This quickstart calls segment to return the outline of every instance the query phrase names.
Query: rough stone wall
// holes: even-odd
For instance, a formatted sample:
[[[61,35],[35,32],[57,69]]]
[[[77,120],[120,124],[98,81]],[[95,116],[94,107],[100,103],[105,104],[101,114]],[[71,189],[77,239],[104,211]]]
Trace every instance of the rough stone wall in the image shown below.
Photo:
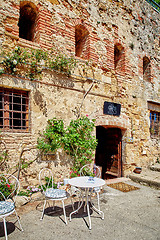
[[[151,139],[149,131],[149,114],[147,101],[151,100],[160,103],[160,51],[159,40],[160,26],[159,22],[160,14],[157,12],[144,0],[137,1],[133,0],[106,0],[94,1],[70,0],[30,1],[35,7],[37,12],[36,33],[35,42],[19,38],[19,30],[18,26],[20,6],[20,1],[2,0],[0,8],[0,42],[1,50],[11,49],[16,45],[32,48],[50,49],[55,46],[67,55],[75,55],[75,26],[82,25],[88,30],[89,34],[87,42],[88,56],[93,62],[92,69],[86,69],[88,80],[80,77],[84,74],[80,65],[74,72],[72,78],[52,71],[43,71],[42,79],[32,81],[28,79],[24,79],[9,75],[3,74],[0,80],[0,86],[30,90],[30,133],[4,133],[3,136],[7,144],[7,148],[11,150],[9,153],[10,161],[10,166],[15,165],[22,142],[29,142],[35,144],[39,132],[45,128],[47,120],[53,117],[63,118],[67,124],[71,119],[76,118],[75,113],[75,109],[80,106],[83,100],[84,93],[90,88],[92,82],[89,78],[94,79],[95,81],[91,90],[87,95],[83,103],[82,110],[83,115],[88,114],[90,118],[96,118],[96,124],[104,126],[115,126],[121,128],[123,133],[122,154],[124,175],[126,175],[133,169],[135,165],[142,166],[147,166],[150,162],[155,162],[160,150],[160,144],[159,139]],[[26,174],[37,175],[38,169],[45,166],[52,165],[58,177],[65,177],[68,168],[70,160],[60,154],[58,154],[58,161],[51,163],[41,163],[36,162],[27,170]],[[122,107],[120,117],[107,116],[103,114],[103,105],[104,101],[109,101],[120,103]],[[150,60],[151,68],[151,81],[145,81],[143,78],[143,57],[147,56]],[[123,50],[123,64],[121,68],[115,68],[114,63],[114,45]],[[133,137],[133,142],[128,142],[126,139]]]

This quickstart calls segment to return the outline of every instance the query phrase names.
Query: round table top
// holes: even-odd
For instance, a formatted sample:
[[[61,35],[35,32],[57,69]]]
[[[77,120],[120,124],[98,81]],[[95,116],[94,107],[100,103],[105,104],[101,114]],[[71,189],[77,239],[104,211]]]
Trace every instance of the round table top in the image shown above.
[[[89,176],[80,176],[82,177],[77,177],[69,179],[68,183],[73,186],[81,188],[91,188],[100,187],[104,185],[105,183],[105,181],[103,179],[95,177],[91,179],[90,178]]]

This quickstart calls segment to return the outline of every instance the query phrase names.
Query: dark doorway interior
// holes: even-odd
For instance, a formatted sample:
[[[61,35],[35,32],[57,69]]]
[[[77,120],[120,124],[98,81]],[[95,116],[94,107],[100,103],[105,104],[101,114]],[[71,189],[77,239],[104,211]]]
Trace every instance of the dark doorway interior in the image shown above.
[[[122,175],[122,166],[121,151],[122,147],[121,146],[121,142],[122,138],[121,129],[117,128],[106,128],[101,126],[97,126],[96,129],[96,137],[98,140],[98,145],[96,149],[95,163],[96,165],[101,167],[102,169],[102,177],[103,179],[107,179],[121,177]]]

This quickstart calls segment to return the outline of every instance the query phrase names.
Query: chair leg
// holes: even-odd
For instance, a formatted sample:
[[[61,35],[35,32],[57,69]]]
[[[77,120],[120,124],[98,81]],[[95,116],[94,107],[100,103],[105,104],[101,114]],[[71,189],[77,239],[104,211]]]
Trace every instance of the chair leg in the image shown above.
[[[67,223],[66,213],[65,209],[64,200],[62,200],[63,209],[65,220],[66,225]]]
[[[20,219],[17,214],[16,209],[15,212],[19,225],[21,229],[21,231],[23,231],[22,224],[21,226]]]
[[[40,219],[41,220],[43,220],[45,207],[46,203],[46,199],[44,202],[44,203],[42,215]]]
[[[8,240],[7,231],[6,223],[5,218],[3,218],[4,228],[5,235],[5,239]]]
[[[73,211],[75,210],[74,205],[74,203],[72,197],[71,198],[71,203]]]

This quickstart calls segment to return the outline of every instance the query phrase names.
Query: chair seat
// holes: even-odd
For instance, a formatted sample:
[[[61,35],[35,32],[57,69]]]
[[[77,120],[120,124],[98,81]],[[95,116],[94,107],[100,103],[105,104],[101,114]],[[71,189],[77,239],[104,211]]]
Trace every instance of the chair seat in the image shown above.
[[[67,192],[65,190],[61,189],[54,189],[51,188],[47,189],[45,193],[44,193],[46,197],[56,199],[63,198],[67,197]]]
[[[0,215],[3,215],[8,213],[14,210],[15,207],[13,202],[4,201],[0,201]]]

